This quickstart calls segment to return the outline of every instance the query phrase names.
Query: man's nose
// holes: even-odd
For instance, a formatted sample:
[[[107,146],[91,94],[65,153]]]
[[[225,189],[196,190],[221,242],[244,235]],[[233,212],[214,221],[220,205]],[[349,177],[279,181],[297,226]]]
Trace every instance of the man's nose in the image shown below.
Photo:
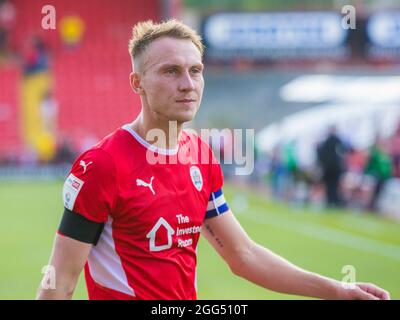
[[[194,81],[193,80],[189,72],[185,71],[187,72],[182,73],[182,76],[180,77],[179,90],[182,91],[191,91],[195,89]]]

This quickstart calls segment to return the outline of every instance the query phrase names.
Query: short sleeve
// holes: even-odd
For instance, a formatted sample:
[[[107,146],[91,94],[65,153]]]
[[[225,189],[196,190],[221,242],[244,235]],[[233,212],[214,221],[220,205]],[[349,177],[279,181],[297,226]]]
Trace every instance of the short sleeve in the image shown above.
[[[221,189],[224,181],[223,174],[219,161],[216,158],[214,154],[210,148],[211,155],[211,159],[212,159],[210,166],[211,166],[211,192],[215,192]]]
[[[87,219],[95,222],[102,223],[106,222],[113,208],[116,195],[116,169],[112,157],[105,151],[99,148],[95,148],[87,151],[77,158],[72,167],[70,173],[65,181],[63,189],[63,201],[65,208],[83,216]]]
[[[218,161],[210,148],[211,158],[212,160],[210,165],[211,167],[211,191],[208,204],[205,218],[207,219],[226,213],[229,209],[228,205],[224,197],[222,189],[223,183],[224,182],[223,173],[219,161]]]

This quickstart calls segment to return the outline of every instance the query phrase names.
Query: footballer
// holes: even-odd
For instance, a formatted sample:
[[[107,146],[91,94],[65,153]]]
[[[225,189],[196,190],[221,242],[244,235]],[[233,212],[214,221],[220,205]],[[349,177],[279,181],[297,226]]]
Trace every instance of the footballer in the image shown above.
[[[194,30],[174,19],[157,24],[147,20],[134,26],[129,46],[133,67],[130,79],[132,90],[141,97],[141,113],[133,122],[123,125],[78,157],[72,167],[63,187],[64,212],[55,240],[49,264],[55,269],[56,288],[39,287],[37,299],[71,299],[80,273],[84,270],[89,299],[125,300],[146,299],[196,299],[196,249],[200,235],[204,236],[223,259],[234,274],[267,289],[283,293],[327,299],[389,299],[389,293],[373,284],[359,283],[350,288],[344,287],[341,282],[301,269],[250,239],[235,217],[224,198],[222,171],[208,144],[193,133],[182,129],[183,124],[194,118],[200,106],[204,87],[203,43]],[[148,139],[153,129],[165,133],[166,139]],[[170,122],[176,123],[176,134],[170,134]]]

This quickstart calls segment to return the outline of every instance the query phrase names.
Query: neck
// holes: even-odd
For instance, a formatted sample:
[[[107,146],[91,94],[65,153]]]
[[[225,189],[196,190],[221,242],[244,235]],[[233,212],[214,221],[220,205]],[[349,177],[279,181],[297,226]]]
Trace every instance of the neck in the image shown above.
[[[142,112],[129,126],[146,141],[151,144],[158,148],[167,149],[173,149],[177,148],[178,144],[179,137],[182,129],[183,124],[175,121],[165,121],[153,122],[144,118]]]

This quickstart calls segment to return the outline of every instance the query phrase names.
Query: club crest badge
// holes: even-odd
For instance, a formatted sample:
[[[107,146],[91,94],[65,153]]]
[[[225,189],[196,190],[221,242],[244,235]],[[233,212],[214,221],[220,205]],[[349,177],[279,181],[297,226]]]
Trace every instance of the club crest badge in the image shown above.
[[[196,166],[192,166],[190,169],[190,173],[192,181],[194,185],[198,191],[201,191],[203,186],[203,180],[200,169]]]

